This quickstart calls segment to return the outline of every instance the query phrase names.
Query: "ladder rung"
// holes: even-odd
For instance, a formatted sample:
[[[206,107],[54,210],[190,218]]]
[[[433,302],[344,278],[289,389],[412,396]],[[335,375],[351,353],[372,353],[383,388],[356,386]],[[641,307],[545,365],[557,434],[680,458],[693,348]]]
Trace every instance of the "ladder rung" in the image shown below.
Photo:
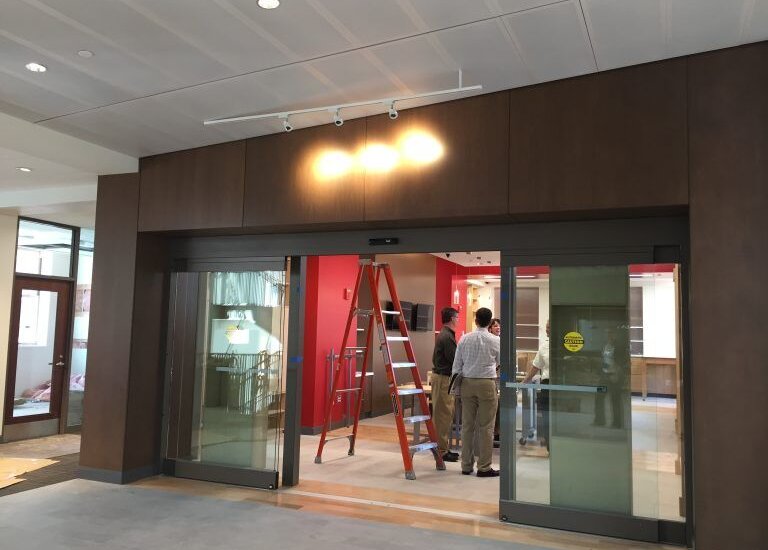
[[[437,448],[438,444],[432,441],[428,441],[408,446],[411,452],[417,452]]]
[[[430,419],[430,415],[418,415],[416,416],[404,417],[402,422],[413,424],[419,422],[425,421]]]
[[[362,374],[361,372],[356,372],[355,376],[356,378],[360,378]],[[374,374],[373,372],[366,372],[366,377],[371,376],[375,375]]]
[[[417,394],[424,393],[424,390],[420,388],[398,388],[397,392],[399,396],[400,395],[412,395]]]
[[[358,326],[357,331],[358,332],[363,332],[367,329],[363,328],[359,328]]]
[[[336,393],[348,393],[353,392],[360,391],[360,388],[348,388],[344,389],[338,389],[337,388]]]
[[[412,362],[395,362],[391,364],[392,368],[410,368],[415,367],[418,365],[416,363]]]
[[[387,336],[387,341],[408,341],[410,337],[402,336]]]
[[[343,435],[326,438],[326,443],[332,441],[346,438],[350,438],[353,437],[353,434],[347,434]]]
[[[401,313],[400,311],[392,310],[382,310],[382,314],[387,315],[400,315]]]
[[[367,349],[365,346],[359,347],[361,346],[348,346],[350,347],[346,347],[345,350],[354,350],[363,351]]]

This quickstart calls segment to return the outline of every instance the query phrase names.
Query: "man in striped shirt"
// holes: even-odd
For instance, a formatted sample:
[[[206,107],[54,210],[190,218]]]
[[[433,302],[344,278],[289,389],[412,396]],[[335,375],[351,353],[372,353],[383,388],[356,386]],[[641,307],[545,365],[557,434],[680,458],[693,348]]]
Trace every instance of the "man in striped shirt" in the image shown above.
[[[463,377],[460,388],[462,407],[462,443],[461,460],[462,474],[469,475],[473,472],[475,458],[477,454],[477,477],[497,477],[500,473],[491,467],[493,447],[493,427],[498,401],[495,380],[497,366],[500,362],[500,337],[487,331],[492,319],[492,311],[487,308],[479,308],[475,315],[476,330],[464,336],[458,344],[452,370],[453,375],[461,374]]]

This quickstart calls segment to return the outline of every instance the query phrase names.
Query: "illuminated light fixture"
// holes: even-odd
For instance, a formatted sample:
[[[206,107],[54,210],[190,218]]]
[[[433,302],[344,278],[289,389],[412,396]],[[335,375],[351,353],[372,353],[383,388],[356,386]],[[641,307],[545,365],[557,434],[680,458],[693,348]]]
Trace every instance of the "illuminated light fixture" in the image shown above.
[[[273,9],[277,8],[280,4],[280,0],[258,0],[257,4],[262,8],[267,9]]]
[[[32,169],[27,167],[17,167],[17,171],[18,170],[22,172],[28,173],[32,171]]]
[[[91,58],[95,55],[92,51],[83,49],[78,51],[76,54],[82,58],[87,58],[85,59]]]
[[[31,62],[25,65],[26,69],[32,72],[41,73],[42,73],[47,71],[47,67],[41,64],[35,62]]]
[[[444,148],[441,142],[432,135],[426,132],[420,131],[414,131],[405,134],[399,142],[399,146],[401,154],[406,161],[410,163],[419,165],[432,163],[440,159],[444,153]]]
[[[364,101],[310,108],[291,111],[286,111],[221,118],[204,120],[203,125],[211,125],[281,117],[285,115],[297,115],[327,111],[336,112],[341,109],[355,108],[379,104],[388,109],[390,118],[397,118],[397,111],[394,107],[395,102],[435,97],[445,95],[452,95],[483,90],[483,85],[463,86],[462,70],[458,70],[458,87],[396,97],[382,98]],[[273,4],[277,8],[278,0],[259,0],[259,5],[265,7],[262,2]]]
[[[333,120],[334,124],[338,127],[342,126],[344,124],[344,120],[341,116],[339,107],[334,111]]]
[[[323,180],[328,180],[340,177],[348,173],[352,168],[354,164],[354,160],[353,156],[345,152],[336,150],[332,150],[320,154],[314,164],[314,172],[317,178]]]
[[[398,152],[393,148],[389,146],[381,144],[373,144],[365,147],[360,155],[360,162],[365,169],[372,172],[387,172],[396,167],[400,160]]]
[[[282,124],[285,131],[286,132],[290,132],[293,130],[293,126],[290,124],[289,117],[288,115],[283,115],[279,117],[282,121]]]
[[[389,118],[393,120],[397,119],[399,115],[398,112],[395,107],[395,103],[396,102],[392,101],[389,106],[388,112]]]
[[[533,279],[537,277],[534,275],[516,275],[516,279]]]

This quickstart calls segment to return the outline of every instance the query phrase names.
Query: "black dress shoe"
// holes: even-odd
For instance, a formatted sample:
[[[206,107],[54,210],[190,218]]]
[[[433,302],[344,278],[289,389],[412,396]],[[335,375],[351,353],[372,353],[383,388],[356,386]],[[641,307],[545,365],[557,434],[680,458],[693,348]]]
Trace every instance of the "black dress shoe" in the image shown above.
[[[478,471],[476,475],[478,476],[476,477],[498,477],[500,474],[498,470],[495,470],[491,468],[491,469],[484,471]]]
[[[454,453],[447,452],[442,455],[442,460],[445,462],[456,462],[460,459],[458,455]]]
[[[469,470],[469,471],[462,470],[462,475],[471,475],[473,472],[473,470]]]

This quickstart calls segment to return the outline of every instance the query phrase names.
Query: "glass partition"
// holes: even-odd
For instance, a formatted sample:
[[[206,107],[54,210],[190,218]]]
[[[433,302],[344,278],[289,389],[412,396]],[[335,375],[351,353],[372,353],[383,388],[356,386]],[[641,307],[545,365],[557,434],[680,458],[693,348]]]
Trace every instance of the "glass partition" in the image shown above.
[[[516,327],[515,349],[517,380],[505,385],[516,390],[515,441],[510,445],[515,501],[568,509],[683,522],[681,370],[679,348],[678,266],[671,264],[571,267],[522,267],[515,269]],[[538,342],[535,352],[530,342]]]
[[[19,222],[17,242],[16,273],[60,277],[71,277],[71,271],[74,231],[69,228],[28,220],[22,218]]]
[[[171,372],[171,409],[167,457],[194,464],[237,469],[279,471],[284,407],[286,358],[284,354],[288,312],[286,270],[267,269],[258,271],[240,272],[209,271],[182,275],[176,293],[186,293],[184,311],[179,311],[180,304],[176,305],[173,346],[180,345],[189,350],[172,348],[174,360]]]

